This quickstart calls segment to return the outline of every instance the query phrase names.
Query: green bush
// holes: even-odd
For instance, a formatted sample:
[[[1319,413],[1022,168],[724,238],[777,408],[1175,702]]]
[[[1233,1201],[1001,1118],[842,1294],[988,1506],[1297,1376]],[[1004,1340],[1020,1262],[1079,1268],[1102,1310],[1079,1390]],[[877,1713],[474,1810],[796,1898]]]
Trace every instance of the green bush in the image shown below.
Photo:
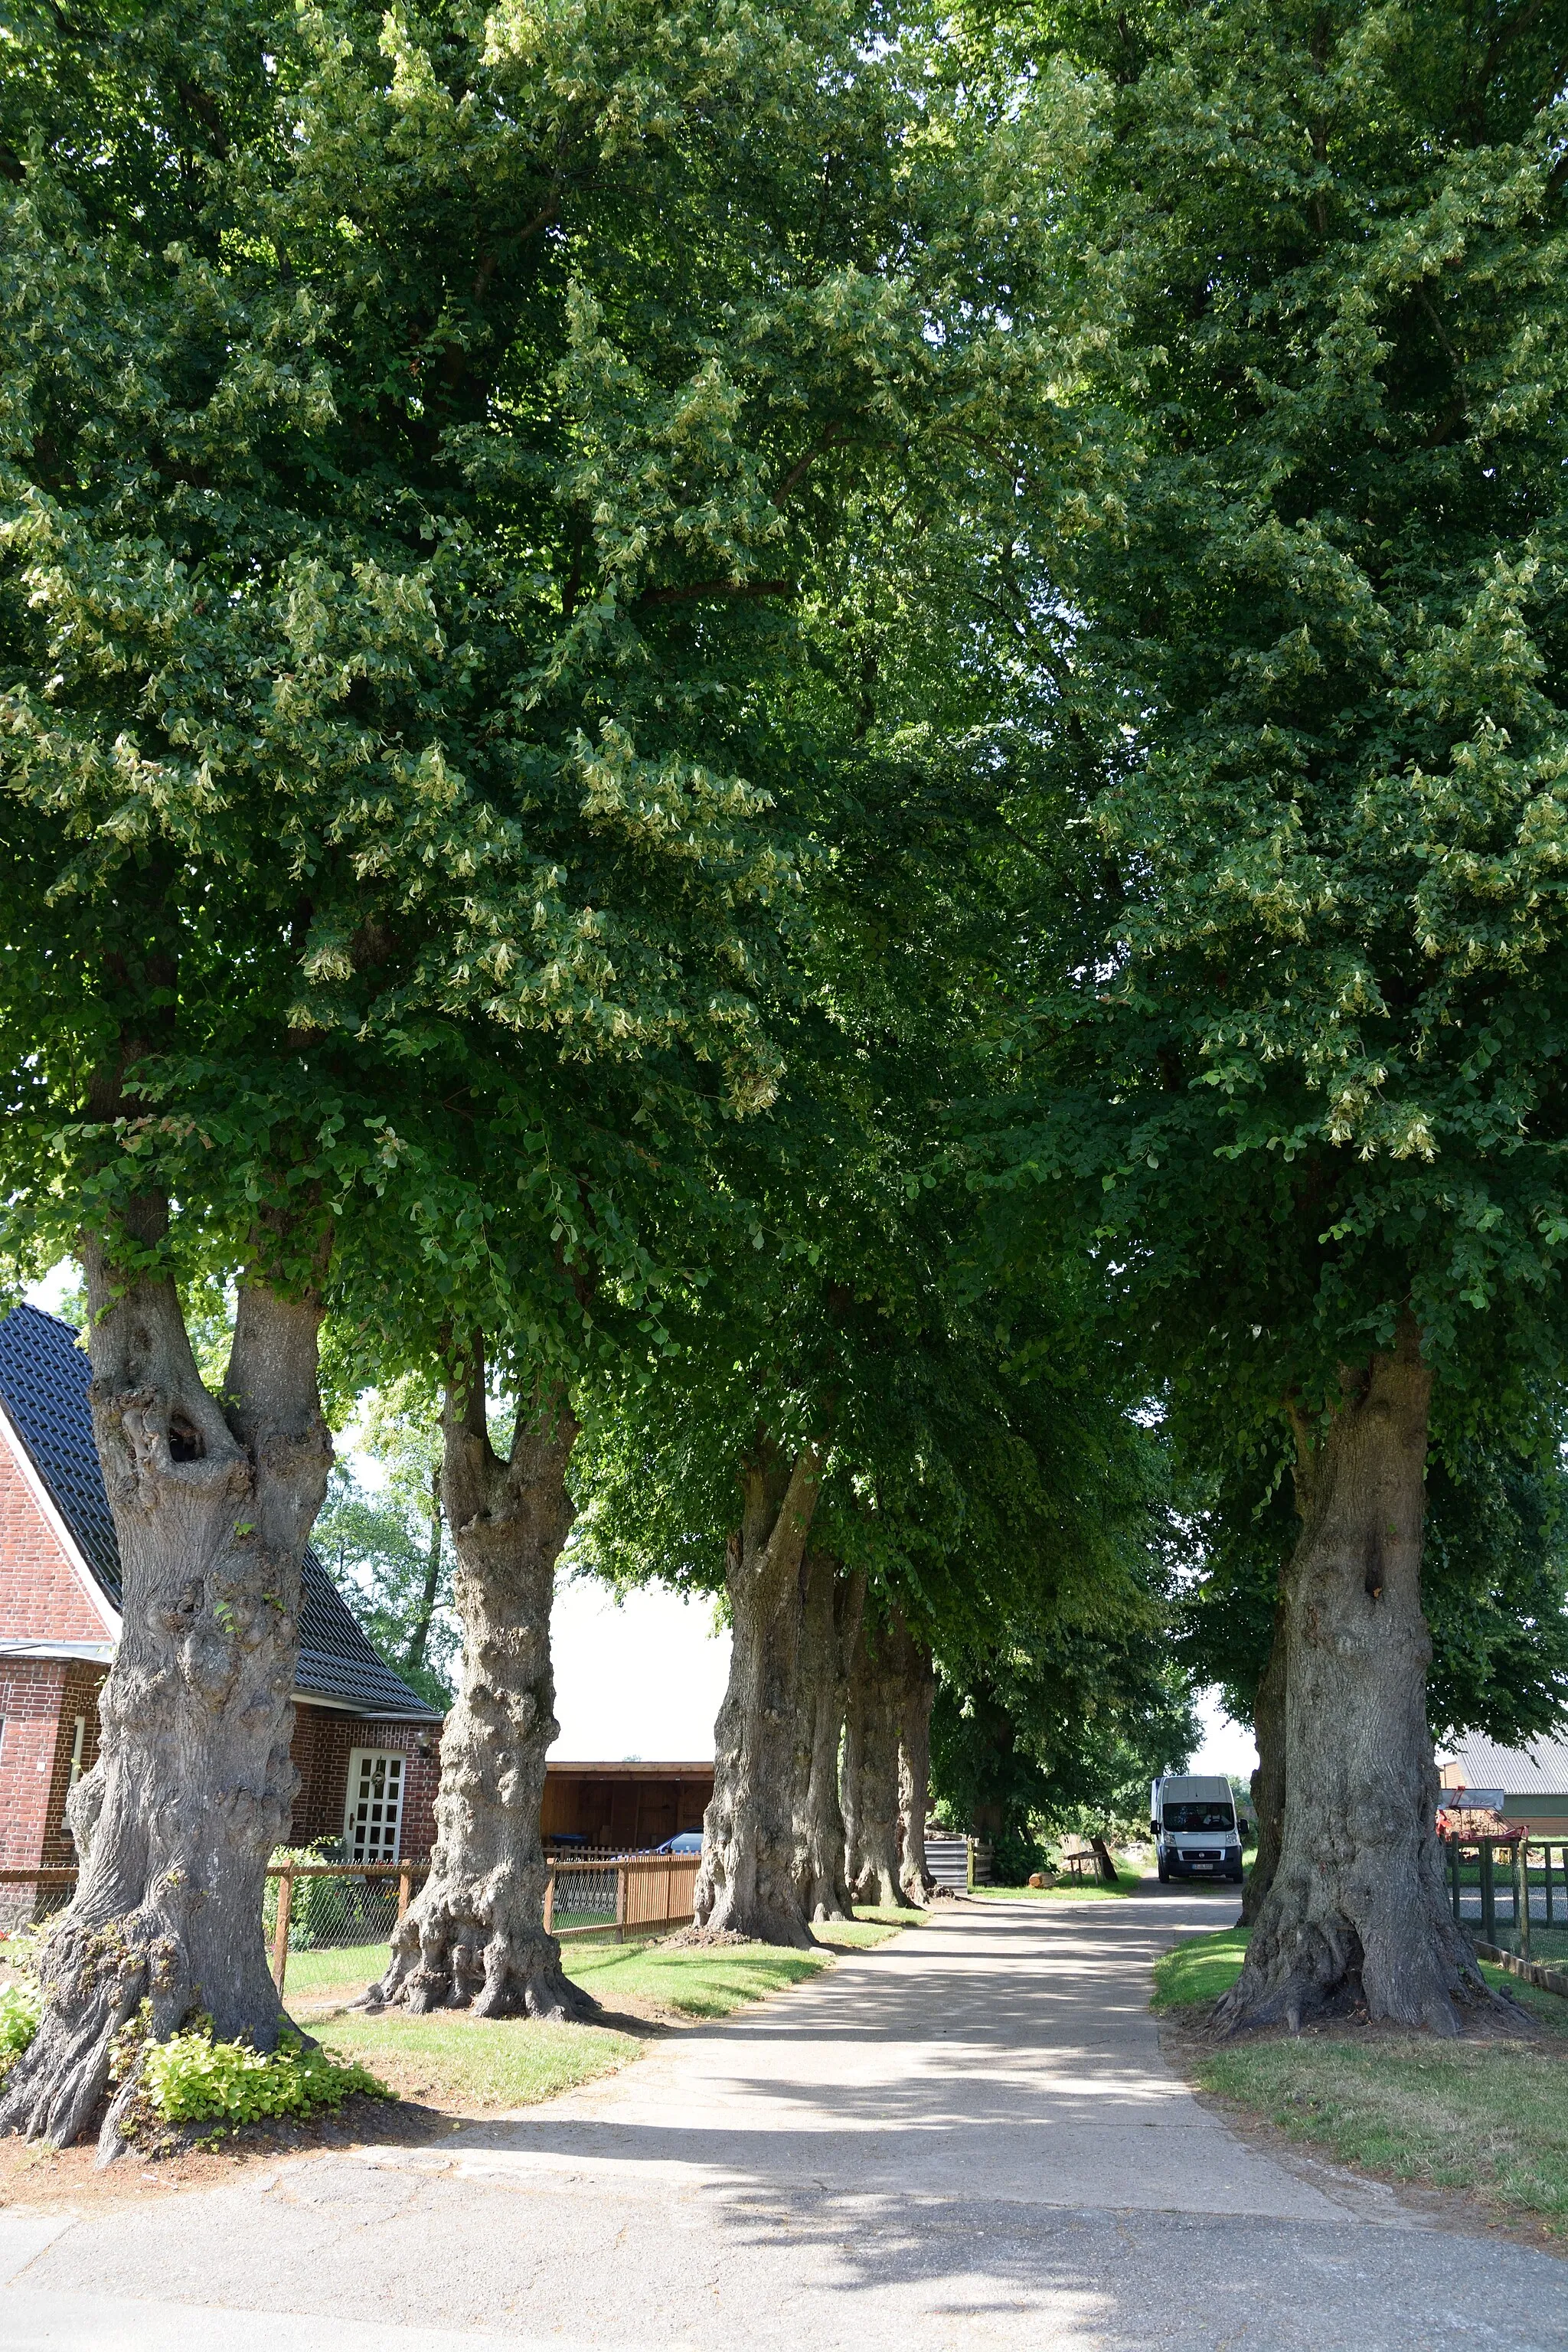
[[[35,1985],[17,1981],[0,1990],[0,2083],[4,2080],[16,2059],[28,2048],[37,2030],[41,2011],[41,1998]]]
[[[214,2041],[210,2034],[196,2029],[148,2047],[143,2062],[142,2087],[150,2105],[168,2123],[187,2123],[216,2119],[234,2126],[270,2117],[308,2115],[338,2107],[357,2092],[376,2098],[395,2095],[357,2062],[342,2063],[285,2033],[274,2053],[263,2053],[244,2043]]]

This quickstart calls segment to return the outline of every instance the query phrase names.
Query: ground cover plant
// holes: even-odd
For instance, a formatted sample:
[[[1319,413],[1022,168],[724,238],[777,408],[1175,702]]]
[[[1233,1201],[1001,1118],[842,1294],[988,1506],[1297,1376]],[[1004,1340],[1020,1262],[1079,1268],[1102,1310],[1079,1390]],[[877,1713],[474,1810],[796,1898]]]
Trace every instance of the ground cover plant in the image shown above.
[[[1329,2022],[1296,2034],[1206,2042],[1190,2059],[1194,2080],[1203,2087],[1344,2162],[1394,2180],[1467,2190],[1505,2212],[1537,2216],[1553,2234],[1568,2234],[1568,2002],[1482,1964],[1489,1979],[1518,1998],[1528,2021],[1517,2040],[1487,2036],[1460,2041],[1386,2032],[1369,2037]],[[1178,2020],[1211,2006],[1238,1979],[1251,1931],[1239,1928],[1184,1941],[1156,1962],[1153,2007]]]

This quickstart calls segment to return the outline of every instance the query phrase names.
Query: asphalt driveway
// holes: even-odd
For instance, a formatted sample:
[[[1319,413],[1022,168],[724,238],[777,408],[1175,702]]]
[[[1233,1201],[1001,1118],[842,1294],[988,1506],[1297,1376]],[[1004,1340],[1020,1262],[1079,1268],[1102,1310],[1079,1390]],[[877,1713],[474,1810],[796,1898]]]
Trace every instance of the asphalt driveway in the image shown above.
[[[1494,2238],[1457,2235],[1328,2165],[1282,2165],[1234,2136],[1164,2065],[1146,2005],[1151,1959],[1184,1929],[1204,1932],[1235,1916],[1234,1889],[1151,1888],[1121,1903],[973,1902],[724,2023],[674,2037],[626,2072],[513,2118],[468,2126],[436,2149],[391,2148],[293,2158],[216,2189],[71,2217],[0,2214],[0,2346],[158,2352],[396,2352],[505,2344],[518,2352],[686,2352],[1006,2347],[1271,2352],[1568,2347],[1568,2264]]]

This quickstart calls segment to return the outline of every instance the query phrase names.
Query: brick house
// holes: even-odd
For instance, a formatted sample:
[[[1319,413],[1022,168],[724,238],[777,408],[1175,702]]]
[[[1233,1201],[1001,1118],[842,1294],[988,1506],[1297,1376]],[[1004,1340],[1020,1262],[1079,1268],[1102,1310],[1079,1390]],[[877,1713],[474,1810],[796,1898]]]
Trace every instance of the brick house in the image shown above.
[[[71,1326],[26,1306],[0,1320],[0,1868],[68,1867],[76,1858],[64,1818],[68,1792],[98,1753],[98,1699],[120,1633],[121,1562],[89,1421],[88,1360]],[[381,1660],[319,1559],[306,1553],[292,1752],[300,1778],[289,1839],[292,1844],[341,1841],[350,1860],[426,1859],[433,1841],[441,1717]]]

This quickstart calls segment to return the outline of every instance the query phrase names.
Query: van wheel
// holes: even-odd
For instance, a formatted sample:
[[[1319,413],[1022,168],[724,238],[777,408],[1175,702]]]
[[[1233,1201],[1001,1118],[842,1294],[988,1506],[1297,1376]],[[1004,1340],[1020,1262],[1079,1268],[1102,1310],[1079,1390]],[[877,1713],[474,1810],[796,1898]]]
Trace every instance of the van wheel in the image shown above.
[[[1166,1859],[1160,1857],[1157,1867],[1157,1874],[1159,1883],[1165,1884],[1169,1882],[1169,1867]]]

